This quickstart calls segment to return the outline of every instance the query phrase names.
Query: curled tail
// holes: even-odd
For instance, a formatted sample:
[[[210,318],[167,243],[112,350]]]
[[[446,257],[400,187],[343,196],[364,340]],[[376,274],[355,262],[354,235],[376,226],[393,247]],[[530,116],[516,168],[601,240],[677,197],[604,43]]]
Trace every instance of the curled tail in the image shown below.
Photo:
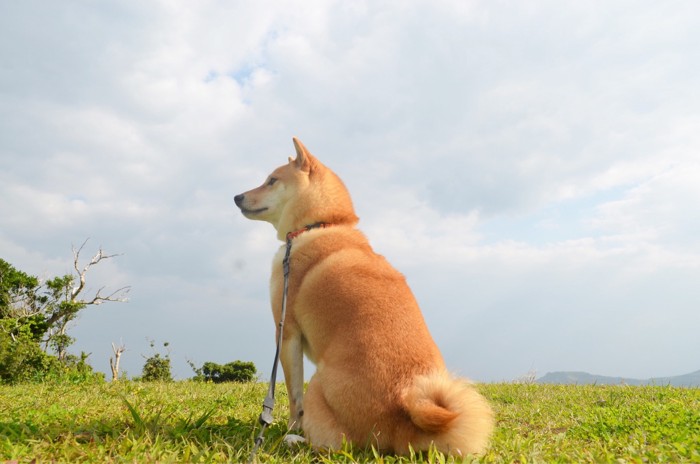
[[[432,442],[442,452],[459,455],[470,454],[481,454],[486,450],[494,425],[493,413],[489,404],[466,380],[455,378],[445,372],[441,371],[416,377],[411,385],[404,391],[403,400],[404,407],[417,429],[410,441],[414,449],[427,449]]]

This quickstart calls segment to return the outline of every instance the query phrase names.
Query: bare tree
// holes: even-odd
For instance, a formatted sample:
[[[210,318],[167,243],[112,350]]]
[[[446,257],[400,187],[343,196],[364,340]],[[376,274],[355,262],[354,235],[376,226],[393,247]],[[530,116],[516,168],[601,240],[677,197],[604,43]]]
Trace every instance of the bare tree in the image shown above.
[[[93,297],[85,299],[80,297],[86,286],[86,275],[91,268],[104,260],[119,256],[118,254],[106,254],[101,247],[85,266],[80,266],[80,254],[89,239],[86,239],[78,249],[73,246],[73,261],[75,274],[70,274],[47,281],[46,285],[52,294],[54,303],[51,308],[46,320],[49,327],[48,335],[45,341],[47,346],[51,345],[56,351],[58,359],[64,362],[68,347],[74,340],[66,334],[69,323],[76,318],[79,311],[89,305],[98,305],[104,302],[126,302],[130,286],[125,286],[117,289],[106,295],[102,293],[106,287],[100,287]]]
[[[97,253],[93,256],[89,263],[81,270],[79,264],[80,253],[89,239],[86,239],[77,251],[73,246],[74,263],[74,267],[79,279],[79,285],[71,290],[71,300],[75,301],[85,286],[87,271],[94,265],[98,264],[100,261],[122,255],[120,254],[113,254],[109,255],[104,253],[100,246]],[[100,295],[104,287],[100,288],[92,299],[88,301],[82,301],[85,305],[100,304],[105,301],[112,301],[123,302],[128,301],[126,295],[131,287],[125,286],[116,290],[107,296]]]
[[[114,358],[110,357],[110,366],[112,374],[112,381],[117,381],[118,379],[120,358],[122,354],[126,349],[123,343],[118,347],[112,342],[112,347],[114,354]]]

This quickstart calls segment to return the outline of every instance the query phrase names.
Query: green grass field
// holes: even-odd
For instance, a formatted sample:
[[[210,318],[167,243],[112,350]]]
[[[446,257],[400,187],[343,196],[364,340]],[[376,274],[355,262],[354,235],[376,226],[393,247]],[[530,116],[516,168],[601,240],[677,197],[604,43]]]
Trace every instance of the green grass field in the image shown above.
[[[188,382],[162,383],[121,382],[116,384],[62,385],[57,384],[0,386],[0,462],[246,462],[251,449],[258,417],[266,390],[266,384],[212,384]],[[574,462],[700,462],[700,390],[665,387],[585,386],[557,386],[522,384],[485,384],[478,387],[491,401],[497,413],[498,423],[490,450],[480,458],[467,458],[465,462],[501,463]],[[281,386],[275,414],[277,422],[269,429],[257,462],[294,463],[343,462],[428,463],[455,462],[434,451],[406,458],[379,456],[371,450],[344,450],[333,453],[316,453],[305,447],[290,449],[282,442],[286,420],[286,397]]]

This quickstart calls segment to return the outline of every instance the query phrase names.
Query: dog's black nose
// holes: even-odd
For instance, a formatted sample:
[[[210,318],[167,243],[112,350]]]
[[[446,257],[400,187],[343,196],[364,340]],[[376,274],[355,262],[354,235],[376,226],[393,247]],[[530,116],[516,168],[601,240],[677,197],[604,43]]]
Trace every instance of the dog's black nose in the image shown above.
[[[243,194],[239,194],[234,197],[235,204],[238,206],[241,206],[241,204],[243,201],[245,197],[245,195]]]

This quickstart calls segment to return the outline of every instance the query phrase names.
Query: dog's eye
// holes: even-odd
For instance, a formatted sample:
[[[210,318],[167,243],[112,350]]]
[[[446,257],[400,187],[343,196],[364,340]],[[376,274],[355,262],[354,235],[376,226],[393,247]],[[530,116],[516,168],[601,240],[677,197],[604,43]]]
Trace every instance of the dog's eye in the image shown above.
[[[277,180],[277,178],[272,177],[268,180],[267,185],[268,186],[272,186]]]

